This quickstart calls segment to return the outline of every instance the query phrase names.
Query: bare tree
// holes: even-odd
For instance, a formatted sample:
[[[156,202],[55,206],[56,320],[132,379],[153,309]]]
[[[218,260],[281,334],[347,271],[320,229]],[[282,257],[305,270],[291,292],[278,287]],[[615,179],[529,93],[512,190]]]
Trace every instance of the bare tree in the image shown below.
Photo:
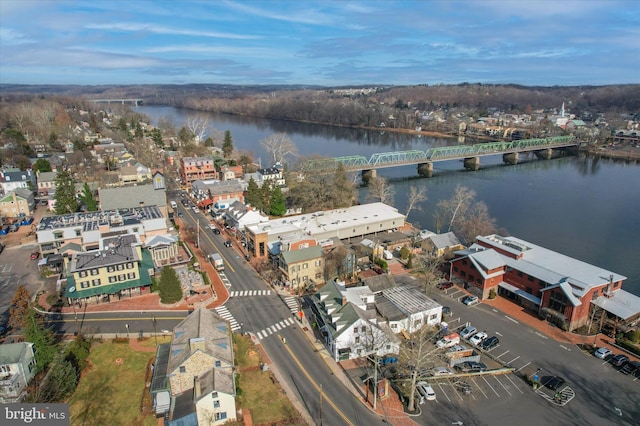
[[[268,137],[268,138],[261,140],[261,145],[270,156],[270,159],[273,164],[279,163],[283,164],[287,156],[297,156],[298,152],[297,148],[292,140],[284,133],[278,133]]]
[[[406,217],[408,218],[410,213],[414,208],[419,211],[423,209],[417,204],[424,202],[427,198],[426,193],[428,189],[424,186],[418,188],[412,185],[410,188],[408,199],[408,204],[407,208]]]
[[[193,134],[196,140],[196,143],[200,144],[204,142],[209,123],[208,119],[205,115],[199,114],[197,115],[192,115],[188,116],[186,122],[188,130]]]
[[[425,291],[428,295],[429,291],[439,282],[442,281],[443,277],[442,267],[445,262],[443,258],[427,254],[427,256],[421,260],[419,270],[423,274],[425,281]]]
[[[419,380],[424,376],[426,371],[434,367],[439,355],[443,350],[434,345],[434,341],[439,331],[435,328],[431,327],[425,325],[417,331],[412,334],[411,339],[402,341],[399,356],[398,372],[406,378],[401,386],[409,397],[408,408],[409,411],[415,411],[416,387]]]
[[[495,221],[489,214],[487,205],[483,202],[476,202],[467,211],[465,219],[457,229],[456,234],[463,244],[468,244],[476,239],[477,235],[487,235],[495,233],[497,232]]]
[[[371,201],[378,201],[389,205],[393,204],[394,198],[394,189],[389,183],[387,179],[383,177],[377,177],[369,181],[367,199]]]
[[[467,187],[458,185],[452,198],[438,202],[435,215],[436,227],[438,234],[444,226],[448,225],[447,232],[452,230],[456,224],[463,221],[467,210],[472,203],[476,195],[475,191],[468,189]]]

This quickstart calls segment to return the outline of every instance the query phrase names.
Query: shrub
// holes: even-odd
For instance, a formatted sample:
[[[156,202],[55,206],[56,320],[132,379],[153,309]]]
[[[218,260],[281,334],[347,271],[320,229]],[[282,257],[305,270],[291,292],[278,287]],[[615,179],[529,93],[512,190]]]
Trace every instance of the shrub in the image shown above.
[[[636,344],[640,341],[640,331],[636,330],[632,330],[628,332],[627,332],[625,336],[627,340],[628,340],[633,343]]]
[[[495,299],[496,297],[496,293],[495,289],[491,288],[493,289],[490,289],[488,297],[490,299]]]

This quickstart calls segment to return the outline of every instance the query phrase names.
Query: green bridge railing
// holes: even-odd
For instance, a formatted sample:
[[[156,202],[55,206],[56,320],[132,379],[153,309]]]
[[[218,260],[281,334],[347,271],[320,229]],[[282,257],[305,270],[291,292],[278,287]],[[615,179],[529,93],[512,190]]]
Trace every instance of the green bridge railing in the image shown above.
[[[505,153],[512,153],[577,145],[578,143],[573,136],[558,136],[546,138],[529,139],[507,142],[493,142],[470,145],[451,146],[430,148],[425,151],[415,150],[379,153],[375,153],[369,158],[360,155],[330,158],[307,161],[301,167],[302,171],[309,172],[330,172],[336,169],[339,163],[343,165],[346,171],[355,171],[432,162]]]

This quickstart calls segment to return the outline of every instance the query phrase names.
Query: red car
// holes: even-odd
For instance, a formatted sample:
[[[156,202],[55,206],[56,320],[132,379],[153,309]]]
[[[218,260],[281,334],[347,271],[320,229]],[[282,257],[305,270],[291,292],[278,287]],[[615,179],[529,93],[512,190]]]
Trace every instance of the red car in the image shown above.
[[[455,285],[451,282],[444,282],[437,284],[437,286],[436,287],[441,290],[449,289],[450,288],[454,286]]]
[[[30,255],[30,259],[33,260],[38,259],[40,255],[40,253],[36,251],[37,252],[32,252]]]

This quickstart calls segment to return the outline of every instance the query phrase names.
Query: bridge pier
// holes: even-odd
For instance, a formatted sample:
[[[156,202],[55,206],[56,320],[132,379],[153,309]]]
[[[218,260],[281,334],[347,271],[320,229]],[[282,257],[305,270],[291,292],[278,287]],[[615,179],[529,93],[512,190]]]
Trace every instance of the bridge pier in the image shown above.
[[[478,157],[470,157],[464,159],[464,167],[468,170],[476,171],[479,169],[480,163],[480,158]]]
[[[375,169],[368,169],[366,170],[362,170],[361,178],[363,183],[366,185],[373,179],[377,178],[377,174]]]
[[[429,178],[433,176],[433,163],[428,162],[430,163],[426,163],[418,164],[417,169],[417,171],[420,176],[427,177]]]
[[[519,152],[514,152],[516,153],[511,153],[503,154],[503,162],[509,164],[514,165],[518,164],[519,156]]]
[[[551,159],[553,155],[553,149],[549,148],[545,149],[535,151],[535,155],[539,158],[541,158],[547,160]]]

